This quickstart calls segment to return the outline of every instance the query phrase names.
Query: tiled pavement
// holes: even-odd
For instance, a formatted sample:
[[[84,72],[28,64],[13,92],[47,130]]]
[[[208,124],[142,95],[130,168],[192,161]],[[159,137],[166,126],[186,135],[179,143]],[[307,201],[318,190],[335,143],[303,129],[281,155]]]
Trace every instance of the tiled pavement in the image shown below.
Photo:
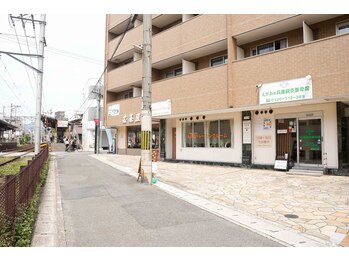
[[[308,176],[288,175],[283,172],[268,170],[252,169],[179,163],[158,162],[159,173],[158,180],[216,203],[281,225],[310,236],[328,241],[334,245],[349,246],[349,177],[329,176],[313,177]],[[124,167],[133,172],[137,172],[140,156],[110,155],[103,154],[97,157]],[[287,214],[294,215],[298,218],[286,218]]]

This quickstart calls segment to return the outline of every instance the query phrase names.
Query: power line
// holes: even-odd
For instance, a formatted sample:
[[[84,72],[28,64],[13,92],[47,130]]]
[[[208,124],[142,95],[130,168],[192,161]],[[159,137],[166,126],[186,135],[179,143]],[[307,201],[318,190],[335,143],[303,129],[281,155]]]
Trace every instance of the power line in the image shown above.
[[[109,62],[114,56],[124,37],[131,23],[133,24],[136,19],[138,15],[131,15],[129,18],[129,20],[119,41],[114,50],[111,57],[108,61]],[[95,91],[95,89],[100,82],[106,71],[108,67],[108,63],[107,63],[100,77],[94,87],[89,93],[84,101],[77,111],[79,111],[86,102],[88,99],[91,93]],[[70,120],[72,117],[69,119]]]
[[[20,53],[22,53],[23,54],[20,42],[18,36],[14,21],[12,20],[12,16],[11,18],[13,25],[13,26],[16,36],[20,51]],[[26,66],[25,65],[25,69],[29,80],[30,86],[32,90],[34,98],[35,98],[35,93],[32,85],[31,80],[29,76],[28,70]],[[22,59],[25,60],[23,56],[22,55]]]
[[[103,61],[93,58],[85,56],[79,54],[64,50],[56,48],[51,46],[47,46],[46,51],[51,53],[63,56],[70,58],[79,60],[91,63],[100,65],[103,64]],[[4,38],[7,36],[1,37],[0,35],[0,39],[1,39],[12,42],[18,42],[12,39]],[[19,40],[23,43],[24,45],[24,41],[23,40]]]

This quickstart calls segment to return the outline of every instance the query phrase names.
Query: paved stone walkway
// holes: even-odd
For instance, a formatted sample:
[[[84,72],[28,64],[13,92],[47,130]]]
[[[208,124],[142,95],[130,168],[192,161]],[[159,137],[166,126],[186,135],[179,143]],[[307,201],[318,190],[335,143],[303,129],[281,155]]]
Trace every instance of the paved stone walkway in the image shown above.
[[[214,202],[279,224],[305,234],[331,242],[335,245],[349,246],[349,177],[329,176],[314,177],[291,175],[279,171],[228,167],[178,163],[158,162],[159,173],[157,178],[161,181],[202,197]],[[137,172],[140,156],[112,155],[99,155],[99,157],[130,169],[132,172]],[[287,214],[295,215],[297,218],[286,218]]]

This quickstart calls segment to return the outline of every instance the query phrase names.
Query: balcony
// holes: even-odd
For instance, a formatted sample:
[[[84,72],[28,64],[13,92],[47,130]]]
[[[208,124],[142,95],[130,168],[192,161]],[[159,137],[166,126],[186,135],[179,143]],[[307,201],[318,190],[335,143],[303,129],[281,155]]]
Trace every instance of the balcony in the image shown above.
[[[141,103],[142,98],[140,97],[135,97],[137,98],[133,98],[125,100],[121,100],[117,102],[114,102],[107,104],[105,113],[107,118],[106,125],[109,126],[121,126],[126,125],[126,123],[123,123],[123,119],[124,115],[130,116],[128,115],[133,114],[140,113],[141,111]],[[114,105],[119,103],[120,107],[120,114],[116,116],[108,116],[108,110],[109,106]],[[141,123],[139,122],[133,122],[133,124],[139,124]],[[128,125],[132,124],[132,123],[127,122],[127,126]]]
[[[332,97],[349,97],[349,77],[348,79],[349,72],[347,66],[349,62],[349,34],[345,35],[335,36],[303,44],[261,55],[238,60],[233,62],[230,70],[231,78],[231,82],[229,90],[229,104],[235,107],[242,107],[258,105],[258,93],[255,86],[260,83],[267,83],[303,77],[311,74],[313,82],[313,100],[327,101]]]
[[[107,29],[113,32],[113,29],[119,25],[123,23],[129,19],[130,15],[131,14],[119,14],[117,15],[111,14],[107,16]]]
[[[227,38],[226,25],[226,15],[200,15],[186,22],[170,28],[153,36],[153,56],[152,60],[155,68],[165,67],[168,65],[161,66],[156,64],[159,62],[185,53],[217,42],[221,42]]]
[[[152,98],[153,102],[157,102],[171,99],[171,107],[172,115],[219,109],[223,109],[227,107],[227,64],[215,67],[205,69],[173,78],[157,81],[152,84]]]
[[[138,45],[142,44],[143,40],[143,27],[144,26],[140,25],[128,31],[121,42],[119,47],[114,55],[114,57],[112,61],[115,61],[118,57],[119,56],[127,52],[133,52],[134,45]],[[108,43],[108,44],[107,56],[109,60],[114,51],[122,36],[123,35],[119,35],[118,37],[112,40]]]
[[[142,60],[139,60],[132,63],[125,65],[113,70],[109,71],[107,75],[108,91],[119,92],[125,90],[125,88],[129,87],[132,85],[140,85],[142,80]]]

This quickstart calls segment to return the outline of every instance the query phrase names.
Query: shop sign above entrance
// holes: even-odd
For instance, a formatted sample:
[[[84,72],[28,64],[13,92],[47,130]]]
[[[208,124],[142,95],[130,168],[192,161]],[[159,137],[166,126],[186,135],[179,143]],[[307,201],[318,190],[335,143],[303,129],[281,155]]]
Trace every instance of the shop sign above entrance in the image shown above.
[[[307,77],[277,82],[267,83],[258,85],[259,89],[259,104],[261,105],[265,104],[278,103],[288,102],[301,100],[312,99],[312,81],[311,76],[305,76]]]
[[[115,104],[108,107],[108,116],[115,116],[120,114],[120,106],[119,104]]]

